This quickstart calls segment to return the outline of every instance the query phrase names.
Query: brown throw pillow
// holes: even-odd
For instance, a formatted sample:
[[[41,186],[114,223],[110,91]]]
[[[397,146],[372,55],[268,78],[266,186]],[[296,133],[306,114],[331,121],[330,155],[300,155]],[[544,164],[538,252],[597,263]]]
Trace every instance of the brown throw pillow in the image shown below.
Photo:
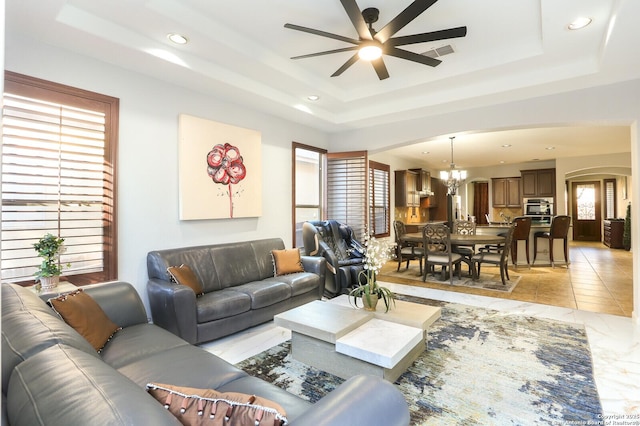
[[[183,264],[179,266],[172,266],[167,268],[167,271],[173,279],[173,280],[179,284],[184,285],[189,287],[195,292],[196,296],[200,296],[204,294],[204,290],[202,285],[197,277],[193,271],[188,265]]]
[[[150,383],[146,385],[148,392],[176,417],[184,425],[199,425],[204,424],[216,426],[249,426],[260,425],[276,426],[288,423],[284,409],[279,404],[254,395],[231,392],[222,393],[211,389],[200,389],[156,383]]]
[[[289,274],[299,272],[305,272],[301,262],[300,252],[299,249],[285,249],[283,250],[272,250],[272,254],[274,266],[274,276]]]
[[[85,293],[81,288],[77,290],[48,300],[55,311],[61,316],[63,320],[73,328],[91,344],[97,352],[101,352],[106,344],[121,327],[112,322],[95,300]]]

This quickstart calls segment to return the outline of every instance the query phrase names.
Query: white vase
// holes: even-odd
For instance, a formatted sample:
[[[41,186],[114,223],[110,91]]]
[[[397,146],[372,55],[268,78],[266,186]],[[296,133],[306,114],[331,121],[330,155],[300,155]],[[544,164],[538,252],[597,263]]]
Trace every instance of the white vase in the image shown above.
[[[42,277],[40,278],[41,288],[42,291],[47,291],[55,289],[58,286],[59,282],[59,276],[54,276],[50,277]]]

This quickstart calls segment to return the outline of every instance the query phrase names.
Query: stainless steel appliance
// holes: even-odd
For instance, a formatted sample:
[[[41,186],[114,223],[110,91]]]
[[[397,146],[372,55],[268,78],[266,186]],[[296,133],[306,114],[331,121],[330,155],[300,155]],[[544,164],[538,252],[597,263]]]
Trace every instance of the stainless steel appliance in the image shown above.
[[[525,216],[532,216],[532,223],[543,224],[549,224],[555,213],[554,206],[554,202],[553,198],[524,198],[524,212]]]

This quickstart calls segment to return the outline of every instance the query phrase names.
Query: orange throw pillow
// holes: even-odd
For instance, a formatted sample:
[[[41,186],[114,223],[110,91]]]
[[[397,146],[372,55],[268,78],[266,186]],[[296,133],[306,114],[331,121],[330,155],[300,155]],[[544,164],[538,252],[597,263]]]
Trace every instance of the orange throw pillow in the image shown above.
[[[48,300],[55,311],[61,316],[63,320],[73,328],[89,342],[94,348],[99,353],[113,336],[121,327],[112,322],[95,300],[83,291],[83,288]]]
[[[167,268],[167,271],[173,279],[173,280],[179,284],[184,285],[189,287],[195,292],[196,296],[200,296],[204,294],[204,290],[202,285],[197,277],[193,271],[188,265],[183,264],[179,266],[172,266]]]
[[[272,250],[272,254],[274,266],[274,276],[284,275],[299,272],[305,272],[301,262],[300,252],[299,249],[285,249],[283,250]]]

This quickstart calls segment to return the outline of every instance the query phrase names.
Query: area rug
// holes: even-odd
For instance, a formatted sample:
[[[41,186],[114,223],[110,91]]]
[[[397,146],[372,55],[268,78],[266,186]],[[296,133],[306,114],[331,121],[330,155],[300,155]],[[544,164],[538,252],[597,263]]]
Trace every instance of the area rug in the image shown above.
[[[466,267],[464,265],[460,279],[454,273],[453,286],[474,288],[509,293],[516,287],[522,277],[509,270],[510,279],[503,285],[498,267],[483,266],[478,280],[473,280],[468,274]],[[382,281],[393,282],[405,284],[423,284],[421,273],[420,275],[419,265],[411,263],[407,270],[403,264],[398,272],[396,262],[392,267],[389,267],[390,263],[385,266],[377,277]],[[450,282],[448,278],[443,281],[440,276],[440,272],[438,271],[434,274],[428,274],[425,280],[429,283],[450,286]]]
[[[596,424],[602,411],[593,376],[592,361],[584,328],[567,323],[539,319],[457,304],[441,302],[398,294],[399,299],[442,307],[442,318],[432,325],[428,333],[428,348],[395,383],[405,397],[410,407],[411,425],[529,425]],[[241,362],[238,366],[252,375],[259,377],[314,403],[344,381],[290,358],[288,341]]]

